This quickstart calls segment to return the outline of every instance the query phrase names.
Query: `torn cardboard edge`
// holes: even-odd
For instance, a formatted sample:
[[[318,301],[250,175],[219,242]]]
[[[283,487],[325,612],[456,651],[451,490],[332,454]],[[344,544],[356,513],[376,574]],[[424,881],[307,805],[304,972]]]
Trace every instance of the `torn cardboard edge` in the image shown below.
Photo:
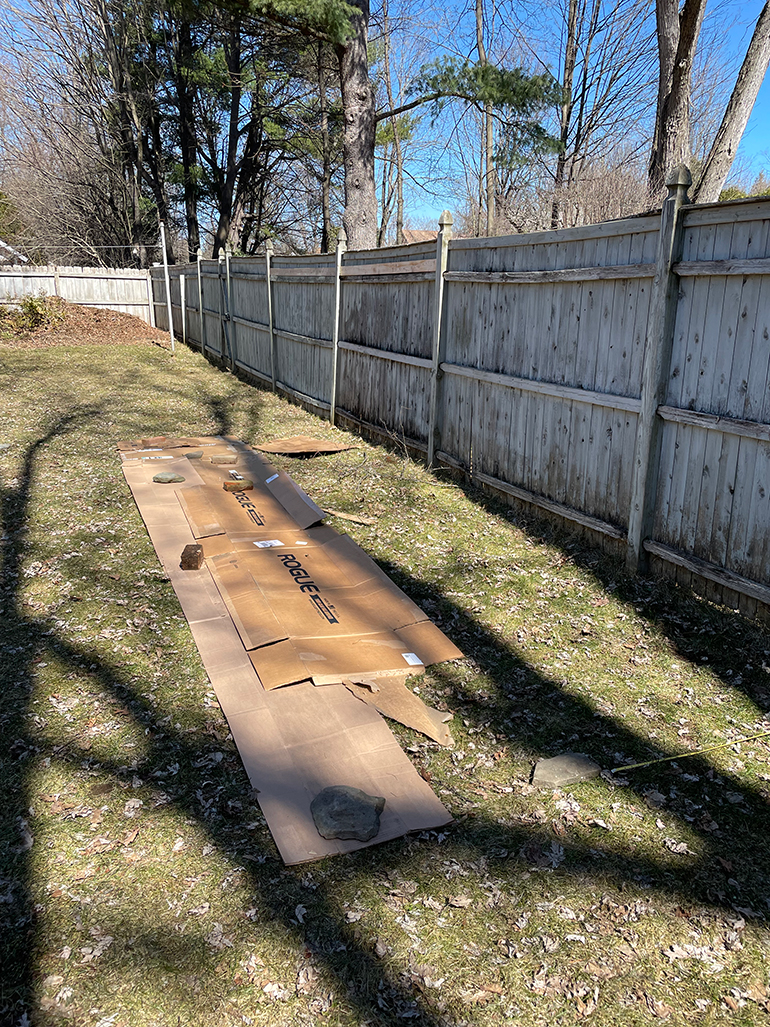
[[[152,465],[130,459],[122,466],[156,549],[178,595],[205,666],[227,718],[251,782],[260,792],[259,801],[285,863],[297,863],[386,841],[412,831],[434,829],[451,821],[451,816],[416,771],[375,709],[341,684],[317,688],[308,682],[270,691],[263,689],[206,565],[194,573],[180,569],[180,554],[184,546],[197,543],[176,496],[183,496],[205,482],[196,472],[180,486],[152,485]],[[309,805],[321,789],[333,785],[350,785],[387,798],[377,838],[367,842],[321,839],[313,824]],[[198,542],[206,552],[247,546],[243,539],[231,539],[223,533]],[[184,452],[162,453],[172,460],[185,461]],[[312,530],[326,534],[333,530],[321,525]]]
[[[275,440],[271,442],[258,444],[253,447],[263,452],[285,455],[305,455],[309,456],[326,454],[344,451],[357,448],[357,444],[337,442],[300,435],[287,438]]]

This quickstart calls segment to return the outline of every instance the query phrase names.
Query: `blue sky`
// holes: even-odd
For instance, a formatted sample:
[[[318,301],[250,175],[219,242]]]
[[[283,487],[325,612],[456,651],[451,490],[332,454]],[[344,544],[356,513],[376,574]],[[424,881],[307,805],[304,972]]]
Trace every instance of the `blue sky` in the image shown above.
[[[765,80],[758,97],[738,151],[736,166],[740,166],[744,161],[748,163],[753,174],[757,174],[762,170],[770,174],[770,74]],[[728,38],[728,46],[742,57],[750,41],[752,30],[765,0],[742,0],[740,18],[741,24],[734,27]]]

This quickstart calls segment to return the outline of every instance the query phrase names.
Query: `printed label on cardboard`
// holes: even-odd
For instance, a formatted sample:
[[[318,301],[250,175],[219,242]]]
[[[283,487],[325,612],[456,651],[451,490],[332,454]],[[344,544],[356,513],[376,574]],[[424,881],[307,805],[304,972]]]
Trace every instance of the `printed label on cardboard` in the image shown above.
[[[422,661],[416,654],[412,653],[402,653],[402,655],[407,664],[413,666],[422,665]]]

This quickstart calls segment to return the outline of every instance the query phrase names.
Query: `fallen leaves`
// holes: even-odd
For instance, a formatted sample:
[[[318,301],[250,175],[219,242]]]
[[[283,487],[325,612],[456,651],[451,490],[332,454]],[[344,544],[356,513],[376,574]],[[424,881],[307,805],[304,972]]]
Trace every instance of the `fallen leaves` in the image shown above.
[[[214,923],[211,931],[205,936],[205,940],[208,945],[217,951],[233,947],[233,940],[225,935],[222,923]]]
[[[473,905],[473,900],[465,895],[458,895],[447,898],[447,903],[449,906],[462,909],[467,908]]]

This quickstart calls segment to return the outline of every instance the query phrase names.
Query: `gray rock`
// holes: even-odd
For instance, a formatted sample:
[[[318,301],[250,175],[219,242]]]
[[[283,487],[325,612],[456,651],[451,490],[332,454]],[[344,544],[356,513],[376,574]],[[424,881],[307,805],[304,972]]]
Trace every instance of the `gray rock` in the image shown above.
[[[532,784],[537,787],[544,788],[557,788],[597,777],[601,772],[601,768],[592,760],[582,754],[570,752],[556,757],[539,761],[535,766],[532,778]]]
[[[180,483],[186,480],[183,476],[173,472],[167,471],[169,472],[160,472],[154,475],[153,482],[166,484],[171,483]]]
[[[311,811],[318,832],[323,838],[353,839],[367,842],[376,836],[380,827],[380,813],[384,808],[386,800],[382,797],[370,795],[359,789],[348,786],[332,786],[324,789],[315,797],[311,804]]]
[[[202,459],[203,455],[202,449],[195,451],[190,451],[185,453],[186,458],[189,460],[193,460]]]

